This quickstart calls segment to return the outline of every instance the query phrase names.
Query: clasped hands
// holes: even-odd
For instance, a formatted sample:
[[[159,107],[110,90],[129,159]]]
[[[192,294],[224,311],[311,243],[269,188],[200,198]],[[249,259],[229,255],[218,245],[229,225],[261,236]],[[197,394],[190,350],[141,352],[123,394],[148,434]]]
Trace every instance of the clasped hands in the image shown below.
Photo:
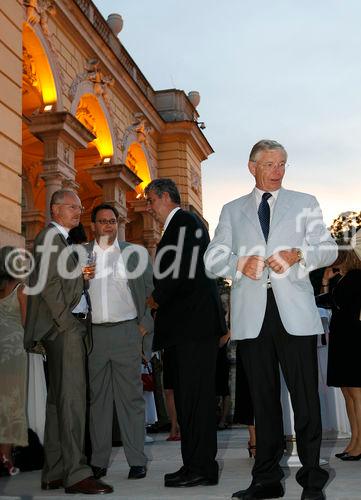
[[[273,271],[278,274],[283,274],[286,270],[299,261],[297,250],[293,249],[279,251],[266,259],[263,257],[255,255],[239,257],[237,265],[237,270],[252,280],[259,280],[261,277],[265,267],[269,267]]]

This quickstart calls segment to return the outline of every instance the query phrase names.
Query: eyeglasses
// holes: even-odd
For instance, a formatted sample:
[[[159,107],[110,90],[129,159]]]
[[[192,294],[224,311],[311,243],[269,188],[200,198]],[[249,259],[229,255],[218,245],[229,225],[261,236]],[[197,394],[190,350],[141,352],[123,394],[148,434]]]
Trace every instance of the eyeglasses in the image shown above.
[[[84,212],[85,208],[82,206],[81,206],[74,204],[56,203],[53,204],[56,205],[68,206],[71,210],[76,211]]]
[[[117,224],[117,219],[100,219],[95,221],[95,222],[100,224],[102,225],[106,225],[108,224],[113,225]]]
[[[272,170],[276,168],[278,168],[282,170],[284,170],[290,167],[291,166],[287,163],[283,162],[278,163],[270,162],[265,162],[259,163],[256,161],[258,160],[250,160],[254,162],[254,163],[258,163],[262,168],[268,170]]]

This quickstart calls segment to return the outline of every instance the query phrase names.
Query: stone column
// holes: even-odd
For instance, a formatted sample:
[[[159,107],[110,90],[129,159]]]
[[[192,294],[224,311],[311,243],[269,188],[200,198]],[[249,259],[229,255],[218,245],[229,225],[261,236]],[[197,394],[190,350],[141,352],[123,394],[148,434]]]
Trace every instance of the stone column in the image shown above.
[[[44,161],[43,159],[44,170],[41,176],[45,180],[46,196],[46,222],[50,221],[50,201],[52,196],[55,191],[64,187],[70,188],[76,190],[78,186],[75,181],[76,174],[75,163],[75,151],[80,148],[86,148],[88,143],[96,138],[79,120],[69,112],[51,112],[49,113],[42,113],[32,118],[29,128],[31,133],[44,143]]]
[[[112,165],[99,165],[89,169],[88,172],[96,183],[102,187],[103,193],[103,202],[114,206],[118,211],[120,215],[119,222],[118,236],[121,241],[125,241],[125,225],[128,221],[127,215],[126,196],[126,192],[135,190],[135,187],[143,181],[131,170],[124,164],[114,164]]]
[[[41,210],[33,209],[24,209],[22,212],[22,222],[25,226],[25,232],[26,248],[30,251],[32,248],[33,242],[36,236],[44,226],[44,222],[45,216]]]
[[[157,245],[161,237],[161,226],[147,210],[146,199],[138,199],[130,202],[130,206],[135,213],[140,213],[143,219],[143,236],[144,244],[153,260],[154,261],[156,250]]]

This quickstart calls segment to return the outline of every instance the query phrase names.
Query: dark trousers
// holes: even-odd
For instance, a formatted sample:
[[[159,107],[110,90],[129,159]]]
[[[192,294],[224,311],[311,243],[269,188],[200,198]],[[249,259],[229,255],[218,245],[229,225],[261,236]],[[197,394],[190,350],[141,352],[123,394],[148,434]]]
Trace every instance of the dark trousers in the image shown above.
[[[84,452],[84,441],[86,414],[86,380],[85,363],[86,351],[82,335],[73,331],[59,334],[52,340],[44,340],[48,364],[49,385],[48,389],[44,443],[45,461],[41,479],[46,482],[63,478],[66,488],[92,475],[92,471],[86,464],[86,458]]]
[[[190,471],[211,479],[218,478],[218,465],[215,459],[217,450],[216,414],[215,393],[215,374],[218,345],[218,339],[212,337],[202,340],[184,340],[182,344],[170,347],[169,354],[171,363],[174,368],[174,395],[178,421],[181,434],[181,449],[184,466]]]
[[[283,476],[279,463],[283,453],[283,423],[280,399],[280,378],[279,365],[282,370],[291,398],[294,415],[296,437],[298,452],[302,465],[295,476],[301,487],[318,490],[322,489],[328,478],[328,473],[319,467],[319,462],[322,433],[318,387],[317,335],[297,336],[288,334],[282,324],[272,290],[269,288],[265,317],[260,334],[257,338],[241,341],[241,354],[250,387],[255,413],[257,448],[256,458],[252,473],[254,482],[270,483],[279,481]]]

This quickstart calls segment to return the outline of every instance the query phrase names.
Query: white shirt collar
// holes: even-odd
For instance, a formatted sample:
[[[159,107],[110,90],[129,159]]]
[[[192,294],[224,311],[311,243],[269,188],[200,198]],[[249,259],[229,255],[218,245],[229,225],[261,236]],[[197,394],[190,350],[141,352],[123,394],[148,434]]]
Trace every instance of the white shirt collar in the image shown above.
[[[59,231],[64,237],[66,239],[68,238],[69,234],[69,233],[68,229],[62,226],[54,221],[51,221],[51,224],[56,227]]]
[[[179,209],[180,211],[180,207],[178,206],[179,207],[175,207],[168,215],[165,221],[163,229],[163,231],[164,233],[166,229],[174,215]]]
[[[112,244],[113,245],[111,245],[105,249],[102,249],[98,243],[96,239],[94,239],[94,251],[98,251],[103,252],[116,249],[120,251],[120,248],[119,243],[117,237]]]
[[[260,202],[262,198],[262,196],[265,192],[269,192],[272,196],[274,200],[273,199],[274,203],[277,199],[280,189],[279,189],[275,191],[265,191],[258,189],[260,188],[255,187],[254,190],[256,198],[256,200]]]

